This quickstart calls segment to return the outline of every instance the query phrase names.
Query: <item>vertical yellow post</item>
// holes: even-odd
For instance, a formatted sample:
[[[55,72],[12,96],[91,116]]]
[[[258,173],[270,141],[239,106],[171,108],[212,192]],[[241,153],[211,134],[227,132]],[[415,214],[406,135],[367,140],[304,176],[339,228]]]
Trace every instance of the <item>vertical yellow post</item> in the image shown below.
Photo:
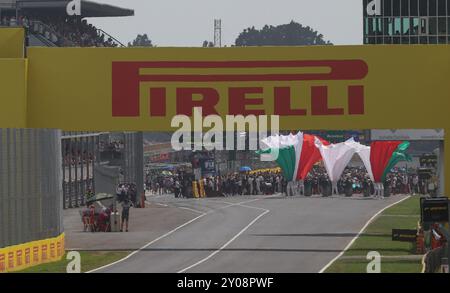
[[[197,183],[198,182],[194,180],[192,183],[193,194],[195,198],[198,198],[199,196],[198,188]]]
[[[206,196],[204,186],[204,182],[202,179],[199,181],[200,185],[200,196],[201,198],[205,198]]]

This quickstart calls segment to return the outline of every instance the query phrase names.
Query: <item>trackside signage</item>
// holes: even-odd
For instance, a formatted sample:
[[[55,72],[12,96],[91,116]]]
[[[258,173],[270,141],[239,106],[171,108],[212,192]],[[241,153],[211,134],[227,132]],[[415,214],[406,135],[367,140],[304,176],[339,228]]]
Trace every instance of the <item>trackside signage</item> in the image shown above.
[[[27,121],[29,127],[46,128],[59,128],[65,130],[117,130],[174,131],[170,124],[174,116],[183,115],[194,117],[193,108],[201,108],[203,117],[215,114],[223,118],[229,115],[279,116],[281,129],[339,130],[358,129],[445,129],[450,124],[447,111],[450,107],[449,90],[449,46],[339,46],[232,48],[122,48],[29,48]]]
[[[227,100],[227,114],[232,115],[268,115],[267,110],[263,106],[263,100],[261,96],[268,90],[273,96],[273,102],[274,106],[272,114],[283,116],[325,116],[330,115],[343,116],[346,110],[349,115],[364,115],[364,88],[363,84],[355,85],[347,85],[345,81],[361,81],[368,75],[368,67],[364,60],[303,60],[265,61],[193,61],[117,62],[112,62],[112,117],[137,117],[141,116],[140,105],[140,85],[146,83],[150,85],[147,89],[149,107],[143,114],[149,117],[164,117],[169,114],[167,110],[168,104],[175,102],[175,114],[191,116],[193,107],[202,107],[204,115],[220,115],[217,106],[221,100]],[[291,103],[292,97],[293,85],[297,86],[303,81],[321,81],[321,85],[310,86],[310,97],[305,97],[310,103],[310,109],[304,108],[293,108]],[[328,81],[340,81],[348,93],[340,98],[340,107],[330,108],[328,101]],[[185,83],[185,86],[175,87],[175,96],[168,96],[168,90],[172,83]],[[161,70],[169,73],[142,73],[144,69]],[[192,69],[196,73],[179,73],[186,69]],[[246,69],[258,71],[260,73],[244,73]],[[276,85],[264,88],[263,83],[271,83]],[[220,87],[225,88],[224,94],[220,92]],[[156,85],[166,82],[166,86]],[[271,72],[264,73],[269,68]],[[294,73],[296,69],[301,73]],[[198,86],[199,82],[205,85]]]

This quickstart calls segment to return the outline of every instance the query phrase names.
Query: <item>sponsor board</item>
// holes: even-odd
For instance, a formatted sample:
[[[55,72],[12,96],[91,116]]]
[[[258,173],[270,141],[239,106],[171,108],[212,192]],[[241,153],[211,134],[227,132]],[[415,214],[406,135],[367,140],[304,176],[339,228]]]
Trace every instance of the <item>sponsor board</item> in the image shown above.
[[[420,204],[421,206],[421,222],[449,222],[449,203],[450,203],[448,198],[421,198]]]
[[[23,29],[21,28],[5,27],[1,27],[0,32],[0,58],[24,58],[24,43],[25,33]]]
[[[224,119],[228,115],[280,115],[280,129],[335,130],[370,129],[443,129],[450,125],[446,109],[450,107],[448,95],[450,89],[446,79],[450,72],[449,64],[450,48],[446,46],[393,46],[340,46],[217,48],[212,49],[192,48],[29,48],[29,55],[27,121],[30,127],[43,128],[57,128],[69,131],[134,131],[175,131],[170,122],[175,115],[191,115],[193,107],[202,107],[203,115],[217,114]],[[422,68],[418,75],[416,68]]]
[[[445,136],[445,133],[444,129],[386,129],[382,130],[378,129],[373,129],[375,130],[371,130],[371,140],[406,140],[410,141],[415,140],[444,140]]]
[[[0,248],[0,273],[11,272],[23,270],[33,266],[61,260],[65,252],[64,243],[64,233],[59,236],[54,238],[35,241],[18,245],[11,246],[3,248]]]
[[[411,229],[392,229],[392,241],[409,242],[416,242],[417,234],[417,230]]]
[[[26,110],[27,104],[27,81],[26,77],[27,73],[27,59],[0,59],[0,128],[26,128],[27,126],[26,122],[27,116]]]

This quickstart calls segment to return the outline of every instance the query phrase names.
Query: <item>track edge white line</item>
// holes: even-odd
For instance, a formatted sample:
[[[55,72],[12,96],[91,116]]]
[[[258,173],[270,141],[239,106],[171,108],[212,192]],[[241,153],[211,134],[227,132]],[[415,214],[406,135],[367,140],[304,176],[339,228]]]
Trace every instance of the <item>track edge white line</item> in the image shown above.
[[[371,217],[357,234],[347,245],[341,252],[322,268],[318,273],[323,273],[336,261],[347,251],[366,229],[380,214],[391,207],[392,207],[406,200],[407,199],[411,198],[411,195],[408,196],[393,203],[385,207],[379,211],[373,216]]]

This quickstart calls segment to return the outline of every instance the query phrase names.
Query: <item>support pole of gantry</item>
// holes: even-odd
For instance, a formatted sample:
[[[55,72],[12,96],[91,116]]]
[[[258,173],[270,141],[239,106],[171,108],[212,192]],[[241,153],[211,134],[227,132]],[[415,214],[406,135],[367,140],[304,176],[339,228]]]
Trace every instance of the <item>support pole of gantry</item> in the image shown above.
[[[438,165],[437,174],[439,182],[438,183],[438,190],[437,195],[440,196],[444,195],[448,197],[449,195],[450,197],[450,193],[446,193],[445,184],[445,167],[446,163],[448,165],[445,160],[446,160],[445,155],[445,146],[446,142],[445,140],[441,140],[440,142],[439,140],[438,159]]]

